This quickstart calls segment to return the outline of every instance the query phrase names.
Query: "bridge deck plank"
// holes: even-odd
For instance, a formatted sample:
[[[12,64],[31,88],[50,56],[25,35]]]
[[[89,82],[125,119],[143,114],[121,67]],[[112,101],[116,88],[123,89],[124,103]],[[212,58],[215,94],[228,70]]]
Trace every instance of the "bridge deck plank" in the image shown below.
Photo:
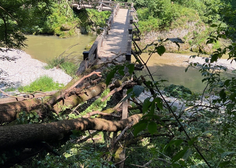
[[[100,58],[100,62],[106,62],[111,60],[118,56],[116,55],[121,53],[124,55],[122,55],[116,59],[117,61],[121,62],[125,61],[125,56],[127,48],[128,38],[128,32],[129,20],[128,9],[119,9],[119,10],[116,17],[115,18],[114,23],[113,23],[110,31],[106,38],[104,39],[103,44],[98,54]]]

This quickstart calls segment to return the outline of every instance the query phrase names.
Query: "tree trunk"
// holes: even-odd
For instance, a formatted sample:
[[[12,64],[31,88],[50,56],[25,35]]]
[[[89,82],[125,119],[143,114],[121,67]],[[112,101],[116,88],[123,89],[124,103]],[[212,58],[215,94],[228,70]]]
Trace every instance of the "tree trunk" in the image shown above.
[[[100,94],[106,87],[105,83],[100,83],[93,87],[86,89],[83,90],[83,93],[77,93],[77,95],[72,95],[63,99],[59,98],[56,100],[51,101],[51,100],[58,96],[58,95],[62,94],[61,91],[53,95],[47,99],[45,103],[44,102],[40,100],[35,98],[22,101],[3,104],[1,104],[0,109],[0,123],[9,122],[13,121],[17,116],[18,112],[24,111],[29,112],[35,109],[41,109],[37,112],[41,113],[38,115],[44,115],[42,114],[46,111],[53,111],[57,113],[68,108],[72,108],[76,106],[78,104],[88,100]],[[52,104],[47,102],[51,102],[50,101],[53,103]],[[56,104],[54,103],[57,102]],[[53,106],[52,108],[50,107]],[[46,107],[47,109],[44,108]]]
[[[99,118],[93,118],[95,119],[87,118],[83,118],[71,120],[65,120],[56,122],[39,124],[28,124],[9,126],[4,126],[0,127],[0,149],[13,148],[17,146],[24,147],[45,141],[46,142],[52,142],[60,140],[64,138],[64,136],[72,133],[71,130],[91,130],[108,131],[113,132],[117,131],[122,130],[130,124],[134,125],[139,122],[143,114],[136,114],[130,117],[119,121],[111,121]]]

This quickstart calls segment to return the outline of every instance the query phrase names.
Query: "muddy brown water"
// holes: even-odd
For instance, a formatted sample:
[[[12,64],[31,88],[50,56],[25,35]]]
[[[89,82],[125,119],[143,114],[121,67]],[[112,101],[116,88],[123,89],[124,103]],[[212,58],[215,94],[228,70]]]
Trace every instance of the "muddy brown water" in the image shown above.
[[[65,51],[66,51],[65,56],[70,54],[70,57],[75,57],[78,59],[82,59],[82,54],[85,49],[86,45],[88,44],[96,38],[95,36],[85,35],[79,35],[74,37],[66,38],[60,38],[56,36],[40,36],[28,35],[27,38],[26,44],[28,45],[24,50],[25,52],[29,54],[34,58],[43,62],[47,63],[52,60],[52,59],[57,57]]]
[[[171,53],[166,53],[162,56],[157,55],[159,54],[153,54],[152,56],[149,60],[147,64],[156,81],[162,80],[166,80],[168,81],[163,84],[165,85],[174,84],[178,85],[182,85],[190,89],[195,92],[200,92],[204,89],[205,85],[200,81],[202,81],[202,77],[198,70],[199,69],[190,68],[186,73],[185,70],[188,65],[187,61],[190,55],[186,55]],[[141,58],[145,61],[147,61],[149,56],[148,54],[142,54]],[[138,75],[144,75],[148,73],[145,69],[141,71],[137,71]]]
[[[149,67],[156,81],[157,80],[167,80],[166,85],[173,83],[177,85],[182,85],[190,89],[195,92],[200,92],[204,89],[205,85],[201,82],[202,78],[201,74],[199,73],[198,69],[191,68],[185,73],[185,69],[188,65],[187,61],[190,55],[177,54],[171,53],[166,53],[160,57],[159,55],[155,54],[151,57],[147,64]],[[53,36],[27,36],[28,40],[27,43],[28,47],[24,50],[34,58],[39,60],[43,62],[48,62],[54,58],[58,56],[66,50],[66,55],[70,55],[71,57],[75,57],[80,60],[82,60],[82,54],[86,45],[95,39],[95,36],[77,35],[79,36],[63,39]],[[142,60],[148,60],[148,54],[142,54]],[[148,73],[144,70],[136,72],[140,75],[144,75]],[[73,47],[71,46],[76,45]]]

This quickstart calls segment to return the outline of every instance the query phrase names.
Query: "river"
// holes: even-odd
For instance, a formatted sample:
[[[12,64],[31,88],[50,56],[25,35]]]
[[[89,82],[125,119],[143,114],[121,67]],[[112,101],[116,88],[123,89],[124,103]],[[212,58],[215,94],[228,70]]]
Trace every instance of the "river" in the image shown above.
[[[163,79],[168,81],[164,83],[166,85],[171,84],[182,85],[190,89],[195,92],[199,92],[203,90],[205,86],[206,85],[201,82],[202,78],[202,77],[198,70],[199,69],[190,68],[186,73],[185,70],[188,65],[187,61],[190,55],[186,55],[171,53],[166,53],[162,56],[157,55],[159,54],[153,54],[152,56],[149,60],[147,64],[154,77],[154,79],[158,81],[159,80]],[[142,71],[137,71],[138,75],[144,75],[148,73],[145,69]],[[148,58],[150,56],[147,54],[142,54],[142,58],[145,62]]]
[[[70,57],[75,57],[78,59],[82,59],[82,54],[85,49],[86,45],[93,41],[96,37],[95,36],[85,35],[79,35],[74,37],[66,38],[60,38],[56,36],[40,36],[28,35],[27,38],[26,44],[28,45],[24,50],[34,58],[43,62],[47,63],[52,60],[52,59],[57,57],[65,51],[67,52],[63,56],[70,55]]]
[[[190,68],[186,73],[185,70],[188,64],[187,62],[190,55],[177,54],[171,53],[166,53],[161,57],[155,53],[148,62],[147,66],[148,65],[155,79],[158,80],[162,79],[167,80],[166,85],[172,83],[178,85],[182,85],[190,89],[195,92],[199,92],[203,90],[206,85],[201,82],[202,76],[197,69]],[[65,55],[72,53],[70,57],[75,57],[80,60],[82,60],[82,53],[86,45],[95,39],[95,36],[77,35],[79,36],[63,39],[53,36],[27,36],[28,40],[27,43],[28,47],[24,50],[34,58],[39,60],[43,62],[47,62],[58,56],[66,50],[68,50],[66,53]],[[138,75],[143,75],[147,73],[144,69],[143,71],[137,71]],[[148,54],[142,54],[143,61],[148,59]],[[67,49],[74,45],[77,45],[69,49]]]

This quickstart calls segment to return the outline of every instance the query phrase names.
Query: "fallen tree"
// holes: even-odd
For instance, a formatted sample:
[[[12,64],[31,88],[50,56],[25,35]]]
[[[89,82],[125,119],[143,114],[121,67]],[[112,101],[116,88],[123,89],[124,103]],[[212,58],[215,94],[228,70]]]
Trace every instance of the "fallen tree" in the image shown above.
[[[89,77],[93,75],[98,75],[99,79],[101,77],[100,72],[93,72],[88,75],[83,77],[79,80],[74,80],[71,85],[71,83],[70,83],[65,87],[66,89],[59,91],[43,100],[41,100],[37,98],[27,99],[25,100],[1,104],[0,109],[0,123],[9,122],[14,121],[12,120],[16,119],[18,113],[22,111],[29,112],[37,109],[37,113],[41,116],[43,116],[45,112],[52,111],[58,113],[67,107],[68,108],[72,108],[79,104],[92,98],[98,95],[106,88],[106,84],[101,82],[93,86],[89,84],[85,84],[84,80]],[[82,87],[77,88],[78,84],[82,85]]]
[[[131,123],[133,125],[139,122],[143,114],[137,114],[129,117],[129,118],[117,121],[110,121],[105,119],[99,118],[93,118],[95,119],[87,118],[83,118],[71,120],[65,120],[56,122],[39,124],[28,124],[9,126],[0,127],[0,150],[8,148],[17,147],[15,146],[25,147],[34,145],[43,141],[48,142],[54,142],[63,139],[65,135],[71,134],[73,130],[79,130],[83,131],[88,130],[92,130],[105,131],[114,132],[122,130],[126,127]]]

